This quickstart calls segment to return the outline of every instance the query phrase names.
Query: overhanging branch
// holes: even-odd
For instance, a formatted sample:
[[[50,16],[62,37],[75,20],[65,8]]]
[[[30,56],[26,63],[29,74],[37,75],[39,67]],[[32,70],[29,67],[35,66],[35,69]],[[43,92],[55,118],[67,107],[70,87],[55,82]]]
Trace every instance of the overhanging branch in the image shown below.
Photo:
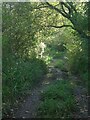
[[[51,27],[58,28],[69,27],[70,27],[75,30],[73,26],[71,25],[64,25],[60,26],[50,25],[45,26],[47,27]]]
[[[69,19],[69,16],[63,13],[61,10],[47,2],[46,3],[49,7],[50,9],[54,9],[55,10],[61,14],[65,17]]]
[[[38,5],[37,7],[33,7],[33,9],[39,9],[44,8],[48,8],[48,6],[41,6],[39,7]]]

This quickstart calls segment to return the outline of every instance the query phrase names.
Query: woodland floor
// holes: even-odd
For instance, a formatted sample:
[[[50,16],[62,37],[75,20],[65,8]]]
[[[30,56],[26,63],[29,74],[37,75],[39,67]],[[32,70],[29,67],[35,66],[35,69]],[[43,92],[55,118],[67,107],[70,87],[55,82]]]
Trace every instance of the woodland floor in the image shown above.
[[[49,68],[49,72],[48,73],[38,85],[30,91],[31,94],[25,98],[21,105],[17,108],[17,111],[16,109],[14,113],[13,111],[13,118],[35,118],[36,116],[37,110],[40,103],[41,102],[40,97],[41,97],[40,95],[41,93],[45,88],[46,87],[51,84],[55,82],[56,80],[61,79],[61,80],[66,79],[67,81],[68,76],[66,72],[62,71],[57,68],[54,68],[54,66],[50,66]],[[82,84],[77,84],[80,82],[78,78],[74,76],[71,76],[70,79],[73,80],[72,83],[77,85],[76,86],[74,89],[74,93],[77,103],[78,110],[77,111],[73,116],[75,118],[87,118],[88,114],[88,108],[87,93],[87,89],[82,86],[80,85]]]

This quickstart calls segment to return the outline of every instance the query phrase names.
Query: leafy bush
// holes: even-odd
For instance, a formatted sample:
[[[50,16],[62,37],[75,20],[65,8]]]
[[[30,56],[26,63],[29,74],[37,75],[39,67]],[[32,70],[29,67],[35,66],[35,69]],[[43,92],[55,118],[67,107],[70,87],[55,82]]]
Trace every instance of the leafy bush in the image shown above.
[[[86,85],[87,88],[89,83],[87,82],[89,82],[88,79],[89,74],[88,76],[88,71],[82,74],[81,75],[82,81],[83,79],[83,84]]]
[[[72,37],[70,41],[71,42],[67,42],[66,47],[67,51],[66,52],[65,59],[66,57],[65,61],[65,65],[69,72],[76,75],[76,74],[82,76],[84,75],[84,73],[87,73],[88,65],[88,45],[86,41],[88,40],[82,39],[80,37],[76,36],[74,37]],[[87,74],[85,75],[86,79],[88,76],[86,76]],[[83,80],[84,82],[86,81],[84,80]],[[82,78],[84,77],[80,77]]]
[[[10,60],[11,59],[5,59],[3,58],[4,62],[3,60],[3,76],[2,74],[3,82],[3,87],[2,85],[3,93],[3,113],[8,112],[9,109],[10,111],[10,105],[12,108],[12,106],[18,98],[19,96],[19,98],[24,94],[26,90],[31,89],[31,87],[40,81],[43,75],[47,72],[47,68],[45,62],[41,60],[37,59],[33,58],[35,59],[22,60],[24,59],[12,59],[11,63]]]
[[[57,60],[54,66],[57,68],[59,68],[61,70],[66,70],[65,65],[65,64],[64,60],[58,59],[60,60]]]
[[[38,109],[38,113],[37,116],[44,118],[51,118],[49,117],[55,118],[68,117],[72,115],[72,113],[75,109],[75,99],[73,95],[73,85],[70,84],[69,81],[59,81],[54,84],[51,84],[53,85],[47,87],[41,95],[42,96],[41,99],[42,101]]]
[[[87,63],[86,56],[83,52],[79,52],[79,50],[77,47],[74,51],[73,49],[71,53],[69,50],[67,54],[68,60],[68,62],[67,63],[69,71],[71,71],[73,73],[81,73],[85,71],[86,69]]]
[[[48,55],[45,55],[43,58],[43,59],[46,63],[47,65],[50,64],[50,63],[52,59],[52,57]]]

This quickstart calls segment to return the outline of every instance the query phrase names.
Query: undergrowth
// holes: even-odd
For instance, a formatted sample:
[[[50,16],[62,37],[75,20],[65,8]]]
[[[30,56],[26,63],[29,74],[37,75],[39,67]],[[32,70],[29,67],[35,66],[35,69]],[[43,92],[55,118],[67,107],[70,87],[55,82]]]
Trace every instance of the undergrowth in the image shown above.
[[[73,112],[75,112],[76,107],[75,103],[76,105],[76,103],[73,93],[73,87],[75,87],[71,84],[70,83],[69,81],[57,81],[56,83],[49,86],[45,89],[41,95],[41,99],[42,101],[38,109],[37,117],[38,116],[44,118],[62,118],[71,117]]]
[[[37,59],[33,59],[23,60],[19,59],[15,61],[15,59],[12,60],[12,62],[10,62],[5,59],[4,58],[3,65],[3,72],[2,70],[3,74],[2,76],[3,80],[2,92],[3,106],[3,116],[5,116],[10,113],[11,108],[12,108],[17,105],[19,101],[20,102],[23,97],[24,96],[26,95],[25,91],[29,90],[40,81],[44,74],[47,73],[47,68],[45,62],[44,62],[41,60]],[[5,67],[5,66],[8,62],[8,66]]]

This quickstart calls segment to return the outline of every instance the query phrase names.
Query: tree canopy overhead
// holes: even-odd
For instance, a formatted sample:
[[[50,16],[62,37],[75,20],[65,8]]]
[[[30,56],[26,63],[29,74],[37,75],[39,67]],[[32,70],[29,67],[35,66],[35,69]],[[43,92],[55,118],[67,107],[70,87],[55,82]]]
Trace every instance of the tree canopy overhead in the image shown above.
[[[88,4],[84,3],[80,3],[68,2],[60,2],[55,5],[52,4],[48,2],[45,3],[49,6],[49,8],[53,10],[53,9],[64,17],[68,19],[72,24],[73,25],[68,24],[70,25],[64,24],[61,26],[53,26],[52,24],[52,27],[59,28],[66,27],[70,27],[75,30],[83,37],[89,38],[88,37],[87,33],[88,29],[88,15],[87,11],[88,7],[85,6]]]
[[[3,20],[3,27],[2,31],[4,35],[9,41],[9,42],[12,46],[11,50],[12,48],[13,53],[18,54],[22,54],[21,56],[28,53],[32,48],[32,46],[35,47],[36,43],[36,41],[42,41],[42,38],[45,42],[46,37],[54,33],[55,35],[55,31],[57,32],[59,31],[55,29],[67,28],[68,30],[68,28],[72,30],[82,37],[86,39],[81,39],[87,41],[89,38],[90,32],[89,34],[88,27],[88,11],[89,7],[88,3],[76,2],[42,2],[16,3],[10,3],[6,2],[8,3],[3,3],[3,16],[2,14]]]
[[[53,90],[54,86],[51,86],[50,93],[52,97],[48,93],[50,100],[49,99],[42,104],[43,106],[41,109],[41,114],[45,113],[48,115],[52,114],[51,116],[55,115],[58,116],[61,114],[62,118],[65,110],[65,116],[69,112],[71,113],[74,104],[72,97],[71,102],[72,100],[73,104],[69,104],[70,107],[66,106],[69,100],[67,96],[68,90],[66,90],[66,86],[69,86],[68,82],[70,78],[70,84],[77,86],[73,81],[74,79],[73,75],[80,76],[80,80],[81,79],[85,85],[88,78],[88,72],[87,68],[88,64],[88,46],[87,44],[89,40],[90,34],[88,27],[88,12],[90,4],[83,2],[59,2],[61,1],[53,2],[44,2],[4,2],[2,5],[2,41],[3,57],[2,55],[3,63],[2,69],[3,75],[3,105],[4,115],[8,117],[8,111],[12,112],[11,108],[15,105],[19,103],[18,98],[19,94],[21,98],[26,94],[28,90],[31,90],[33,86],[37,84],[42,78],[46,74],[45,82],[47,82],[46,79],[47,77],[52,83],[52,80],[63,80],[67,81],[65,87],[65,93],[60,91],[64,84],[63,82],[61,85],[56,85],[55,93]],[[53,107],[54,103],[55,103],[56,108]],[[43,108],[46,104],[46,108],[44,110]],[[60,103],[59,109],[58,108],[58,103]],[[56,88],[60,86],[60,90]],[[74,81],[77,81],[76,76]],[[59,96],[62,92],[62,97]],[[51,100],[53,97],[55,101]],[[64,103],[59,101],[64,101]],[[63,99],[60,98],[66,97]],[[60,110],[59,113],[57,110]],[[15,98],[12,97],[15,96]],[[54,93],[54,97],[53,96]]]
[[[66,27],[70,27],[75,30],[83,37],[89,38],[88,37],[88,5],[87,3],[69,2],[52,2],[54,3],[48,2],[40,2],[38,3],[6,3],[2,5],[7,7],[5,8],[10,11],[11,11],[11,15],[14,17],[15,14],[13,13],[15,12],[18,18],[15,17],[15,19],[20,19],[23,25],[24,23],[25,25],[25,21],[28,22],[28,29],[29,29],[33,26],[35,27],[31,28],[35,30],[36,27],[34,26],[36,22],[38,25],[38,29],[42,29],[46,27],[52,27],[59,28]],[[23,6],[23,10],[21,9]],[[31,16],[32,13],[32,18]],[[66,23],[65,21],[66,19]],[[68,19],[68,23],[67,21]],[[31,21],[31,25],[30,23]]]

